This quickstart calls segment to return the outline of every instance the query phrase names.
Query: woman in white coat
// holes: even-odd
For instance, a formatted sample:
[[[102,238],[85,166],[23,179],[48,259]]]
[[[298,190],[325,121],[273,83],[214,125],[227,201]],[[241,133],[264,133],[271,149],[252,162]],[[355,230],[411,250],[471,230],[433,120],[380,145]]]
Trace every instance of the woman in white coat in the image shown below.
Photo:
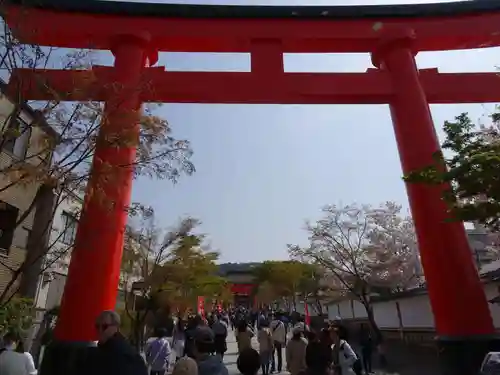
[[[334,375],[356,375],[353,369],[353,366],[358,359],[357,355],[347,341],[343,338],[341,333],[338,327],[335,327],[330,330],[333,343],[333,345]]]

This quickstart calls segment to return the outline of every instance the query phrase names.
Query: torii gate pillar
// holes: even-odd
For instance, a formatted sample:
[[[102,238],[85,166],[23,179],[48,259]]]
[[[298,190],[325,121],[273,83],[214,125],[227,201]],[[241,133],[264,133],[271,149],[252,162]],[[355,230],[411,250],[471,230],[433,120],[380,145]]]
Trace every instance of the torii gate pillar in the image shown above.
[[[44,359],[41,371],[43,375],[70,375],[79,373],[86,368],[93,344],[98,337],[94,325],[95,319],[103,310],[115,310],[120,272],[125,227],[127,219],[127,207],[130,203],[133,173],[139,130],[138,126],[140,105],[139,96],[142,70],[145,66],[147,58],[147,40],[136,36],[120,36],[113,41],[115,92],[105,104],[105,110],[93,160],[90,179],[87,188],[81,217],[79,223],[58,319],[55,331],[55,340]],[[98,189],[104,191],[104,196],[100,195]],[[103,196],[110,205],[103,203]],[[115,135],[120,135],[118,141]]]
[[[428,292],[433,311],[442,367],[442,375],[468,375],[475,374],[484,357],[484,353],[496,348],[500,348],[500,341],[496,335],[485,294],[475,266],[463,223],[456,221],[449,221],[448,210],[442,198],[442,192],[445,186],[431,186],[423,184],[407,183],[406,187],[419,245],[420,253],[428,288]],[[414,40],[414,33],[410,30],[392,31],[388,33],[382,33],[380,42],[372,55],[374,65],[389,72],[395,93],[390,103],[391,114],[403,172],[406,175],[413,171],[433,164],[433,155],[441,150],[424,90],[421,85],[412,47]],[[471,317],[483,317],[479,320],[472,320]]]

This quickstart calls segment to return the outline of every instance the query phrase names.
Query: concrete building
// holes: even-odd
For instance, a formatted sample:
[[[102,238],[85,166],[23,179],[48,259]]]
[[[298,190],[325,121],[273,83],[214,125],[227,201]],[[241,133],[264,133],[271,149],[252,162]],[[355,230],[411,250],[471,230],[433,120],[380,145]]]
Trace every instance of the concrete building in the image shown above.
[[[42,311],[49,310],[59,305],[62,297],[71,256],[71,252],[75,237],[78,223],[78,214],[81,209],[83,203],[83,199],[74,193],[67,191],[62,191],[59,199],[59,203],[54,214],[50,236],[49,244],[50,248],[45,261],[44,267],[45,271],[40,275],[38,285],[35,301],[35,305],[37,309]]]
[[[51,309],[60,305],[61,300],[63,293],[71,257],[71,253],[77,230],[79,213],[83,203],[83,198],[71,192],[66,191],[62,191],[53,219],[49,244],[50,249],[45,260],[45,270],[39,277],[37,293],[35,300],[35,306],[41,312]],[[117,308],[118,310],[124,307],[124,300],[126,292],[130,291],[134,282],[141,280],[141,270],[134,264],[121,274],[117,302]],[[133,252],[145,251],[135,239],[130,237],[128,230],[126,244]]]
[[[466,229],[473,256],[477,266],[479,268],[498,259],[499,257],[499,236],[486,229],[484,226],[475,223],[472,228]]]
[[[15,163],[26,162],[40,169],[50,165],[52,155],[43,148],[43,139],[47,137],[57,137],[55,131],[49,126],[40,113],[24,103],[17,109],[14,101],[5,94],[6,86],[4,82],[0,81],[0,124],[1,128],[0,153],[0,291],[2,294],[12,278],[12,270],[17,270],[25,259],[29,235],[32,230],[35,213],[34,209],[17,225],[17,223],[29,209],[40,185],[35,183],[9,185],[16,181],[16,177],[12,174],[6,173]],[[17,289],[18,280],[14,286],[8,289],[8,294]]]

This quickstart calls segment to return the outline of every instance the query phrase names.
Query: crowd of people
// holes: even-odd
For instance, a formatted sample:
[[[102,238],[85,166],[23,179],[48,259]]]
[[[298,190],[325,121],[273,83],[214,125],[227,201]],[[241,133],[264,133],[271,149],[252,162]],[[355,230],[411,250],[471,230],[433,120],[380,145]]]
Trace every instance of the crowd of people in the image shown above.
[[[226,312],[215,312],[208,314],[206,320],[200,316],[191,316],[185,324],[182,320],[178,321],[173,334],[173,344],[176,352],[195,359],[196,336],[200,329],[208,329],[212,331],[213,340],[212,353],[222,360],[227,349],[226,341],[228,330],[233,328],[238,350],[238,369],[244,375],[254,375],[260,370],[263,375],[268,375],[276,372],[281,373],[286,362],[286,370],[292,375],[361,375],[364,371],[367,375],[372,372],[371,358],[373,344],[369,330],[363,326],[360,333],[361,355],[358,355],[349,343],[347,330],[339,323],[333,323],[319,329],[313,329],[305,324],[302,316],[266,310],[255,312],[240,307]],[[252,340],[255,336],[258,343],[258,352],[252,348]],[[218,375],[212,371],[206,372],[200,368],[200,375]],[[289,333],[292,337],[288,340]]]
[[[349,343],[346,330],[339,324],[333,324],[318,330],[307,326],[300,316],[293,316],[280,312],[267,311],[253,312],[243,308],[237,308],[226,312],[222,311],[210,313],[205,316],[191,315],[186,319],[178,318],[171,333],[162,328],[156,329],[151,339],[147,341],[143,357],[120,332],[120,317],[115,311],[104,311],[98,318],[95,324],[99,340],[96,349],[81,368],[82,375],[165,375],[173,364],[173,375],[228,375],[228,370],[223,361],[227,348],[227,336],[230,329],[234,330],[238,351],[237,368],[242,375],[257,375],[260,369],[262,375],[282,372],[285,368],[292,375],[361,375],[363,368],[368,375],[371,371],[370,334],[365,333],[365,343],[362,347],[362,357],[357,355]],[[5,347],[0,350],[0,375],[35,375],[37,372],[30,355],[24,352],[21,342],[11,334],[7,334],[4,338]],[[253,349],[251,340],[255,337],[258,342],[258,350]],[[172,351],[176,354],[175,363],[171,363]]]

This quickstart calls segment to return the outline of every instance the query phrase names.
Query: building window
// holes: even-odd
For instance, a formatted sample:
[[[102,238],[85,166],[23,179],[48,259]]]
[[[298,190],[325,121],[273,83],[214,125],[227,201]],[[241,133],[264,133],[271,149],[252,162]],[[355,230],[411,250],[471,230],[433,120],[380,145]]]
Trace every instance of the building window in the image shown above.
[[[78,221],[75,217],[75,216],[70,213],[66,212],[63,212],[62,217],[63,219],[64,231],[62,235],[62,242],[65,244],[69,245],[73,245],[76,236],[76,232],[78,223]]]
[[[4,139],[3,142],[2,149],[8,152],[14,156],[19,159],[25,159],[27,151],[31,134],[31,126],[24,121],[18,117],[13,117],[9,122],[6,128],[4,126],[3,135]]]
[[[7,203],[0,201],[0,254],[7,255],[12,244],[15,228],[16,230],[16,223],[19,211],[17,208]]]

